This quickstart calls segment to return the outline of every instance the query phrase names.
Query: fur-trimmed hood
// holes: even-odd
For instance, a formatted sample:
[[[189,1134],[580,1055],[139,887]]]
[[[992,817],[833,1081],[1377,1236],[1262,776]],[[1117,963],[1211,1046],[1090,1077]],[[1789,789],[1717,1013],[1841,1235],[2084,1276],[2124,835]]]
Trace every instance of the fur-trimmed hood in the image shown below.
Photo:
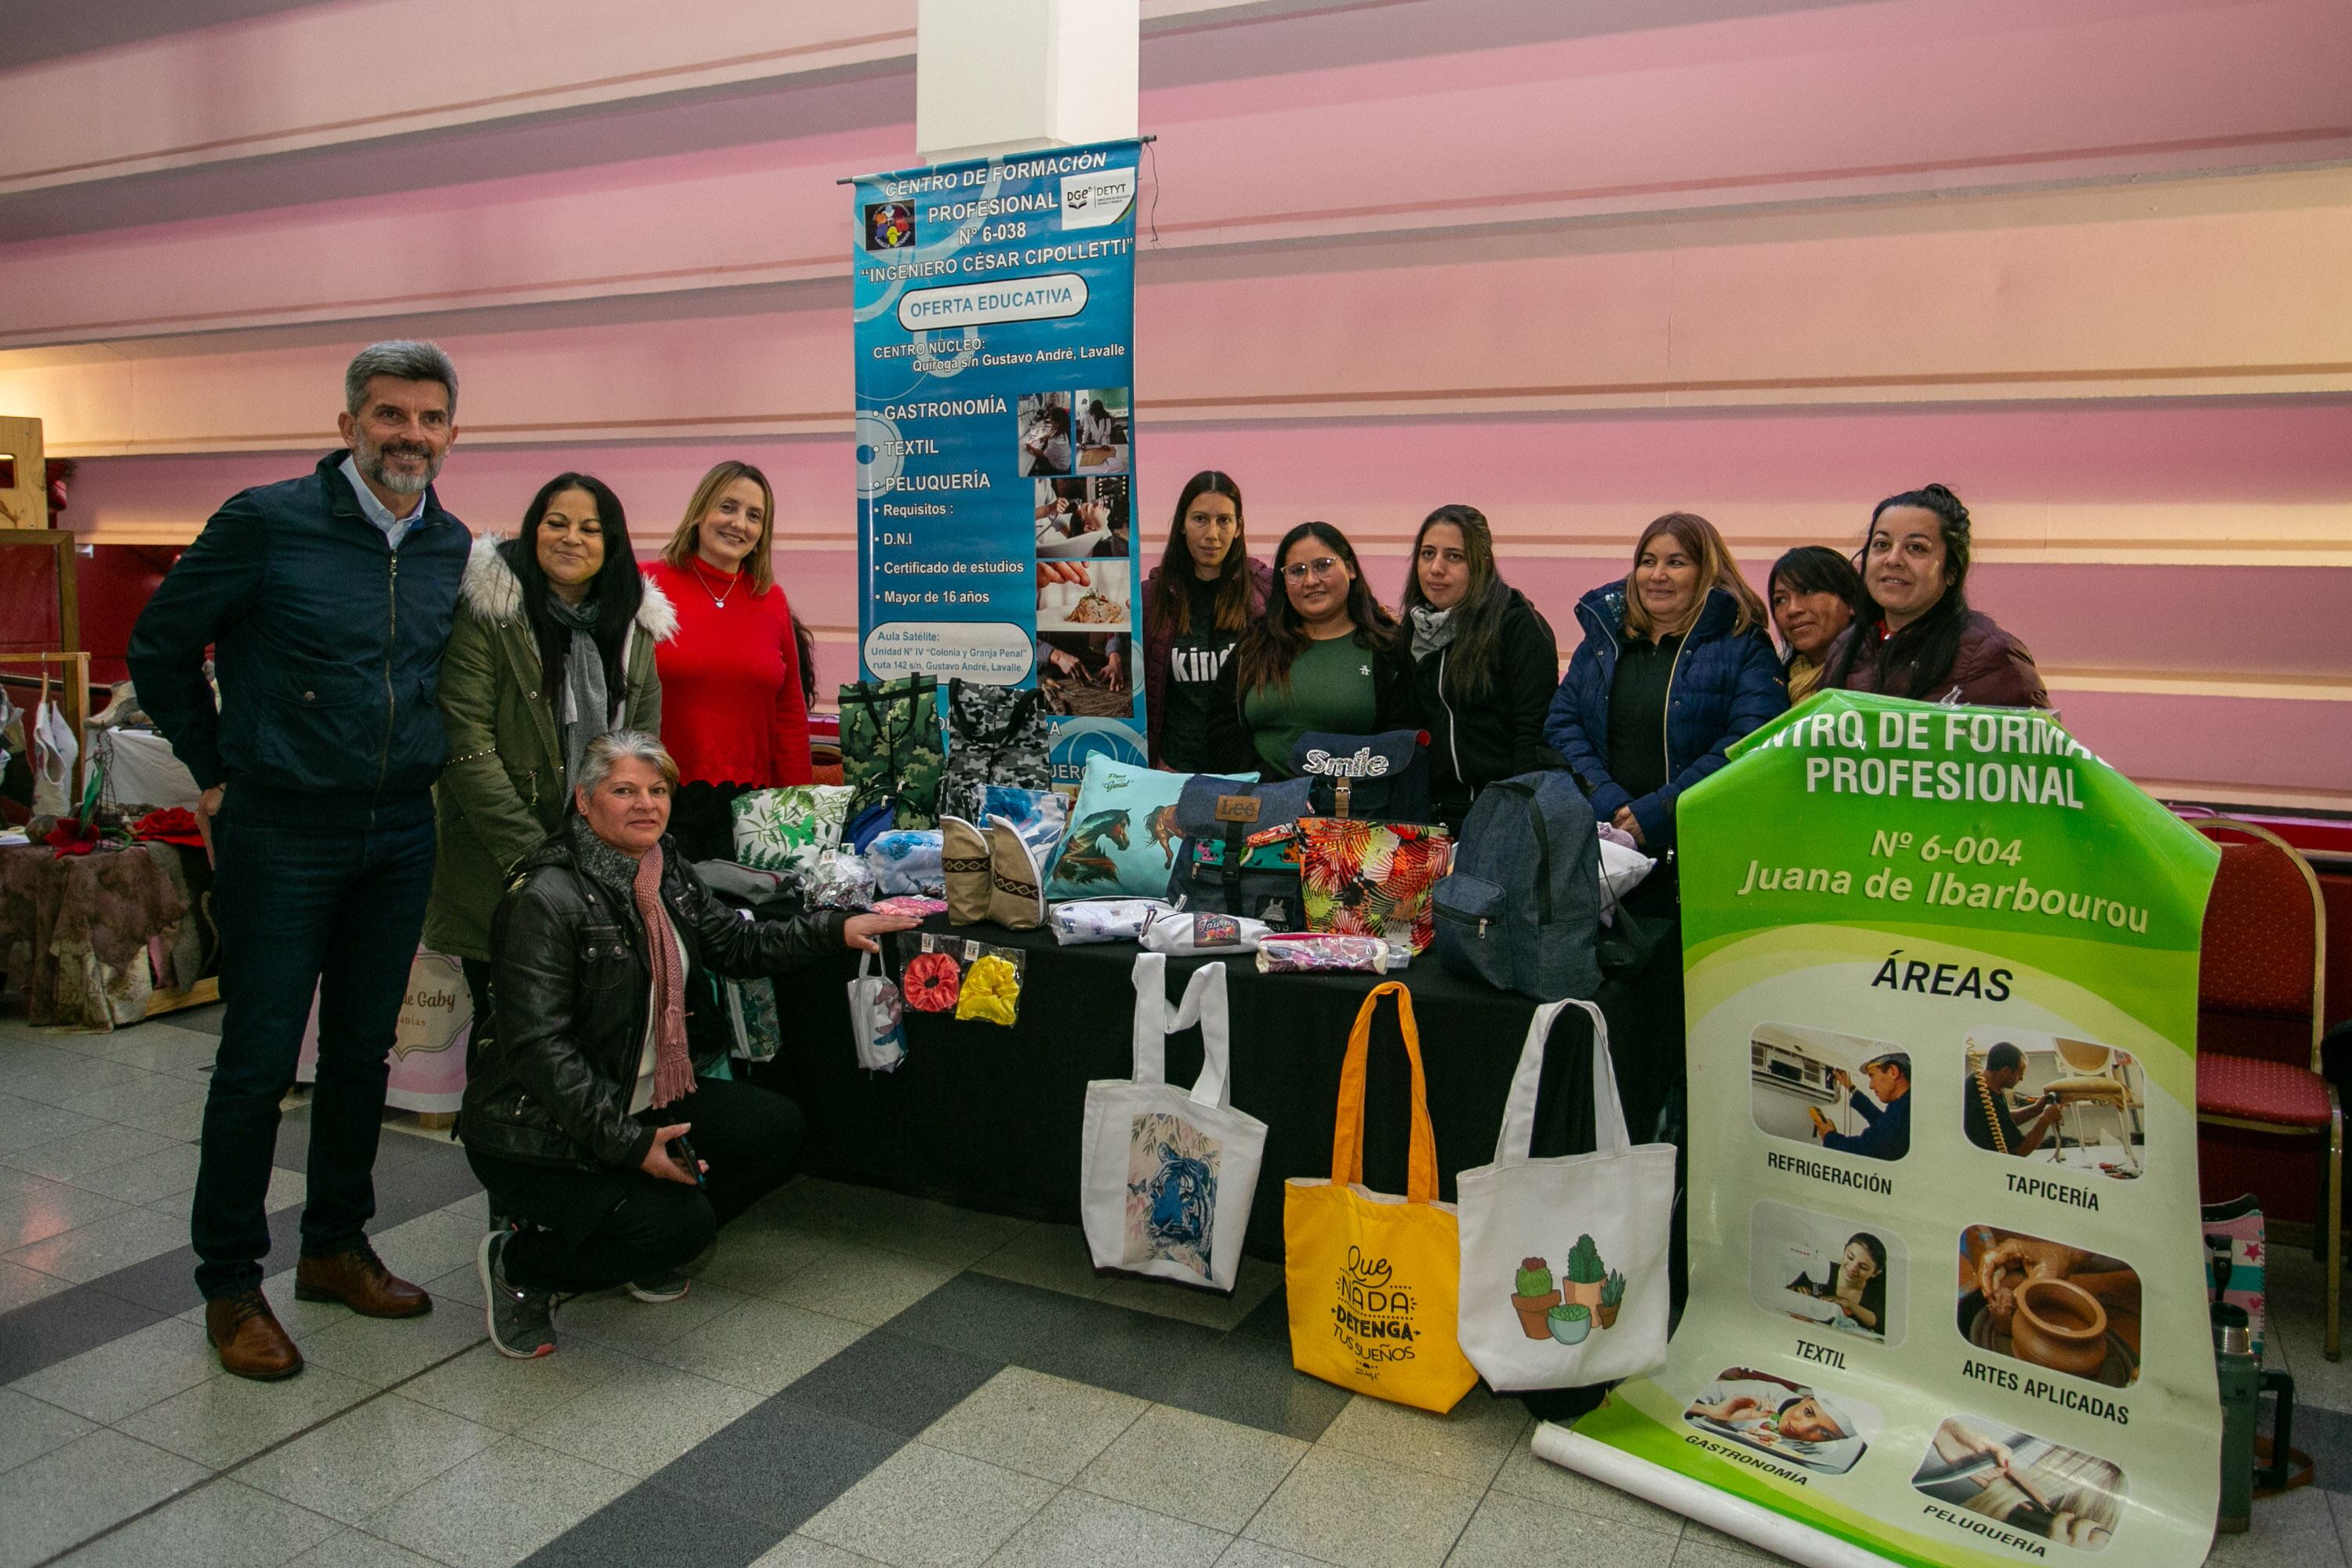
[[[487,533],[476,537],[461,584],[461,600],[468,611],[486,623],[503,626],[524,623],[520,580],[500,552],[509,536]],[[637,628],[658,643],[674,638],[678,626],[674,604],[651,578],[643,578],[642,598],[635,618]]]

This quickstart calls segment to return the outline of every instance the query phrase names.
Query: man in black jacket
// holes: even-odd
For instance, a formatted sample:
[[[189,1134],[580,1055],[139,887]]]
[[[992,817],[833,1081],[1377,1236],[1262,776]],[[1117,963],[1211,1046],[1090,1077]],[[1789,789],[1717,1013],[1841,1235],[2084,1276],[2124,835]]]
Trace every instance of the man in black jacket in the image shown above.
[[[240,492],[216,511],[150,600],[132,631],[128,664],[142,700],[204,793],[197,816],[214,858],[226,1017],[205,1118],[191,1226],[210,1339],[228,1372],[262,1380],[294,1375],[304,1363],[259,1289],[270,1237],[264,1208],[283,1096],[291,1084],[315,993],[320,1036],[296,1296],[341,1301],[369,1317],[410,1317],[431,1310],[429,1296],[387,1272],[364,1238],[390,1050],[430,887],[434,858],[433,784],[447,755],[436,694],[438,667],[471,542],[465,526],[439,506],[430,487],[455,437],[456,374],[446,354],[429,342],[374,343],[350,362],[339,428],[346,444],[302,478]],[[206,647],[213,647],[219,703],[204,676]]]

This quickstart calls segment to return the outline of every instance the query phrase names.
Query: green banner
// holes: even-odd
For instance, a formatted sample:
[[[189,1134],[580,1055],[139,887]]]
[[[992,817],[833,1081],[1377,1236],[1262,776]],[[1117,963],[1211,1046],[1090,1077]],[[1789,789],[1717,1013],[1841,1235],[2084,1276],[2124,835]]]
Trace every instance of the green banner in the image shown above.
[[[1624,1384],[1573,1429],[1544,1428],[1538,1452],[1803,1562],[1990,1565],[2106,1553],[2147,1568],[2193,1568],[2206,1556],[2217,1505],[2220,1419],[2206,1309],[2193,1116],[2198,952],[2218,850],[2038,711],[1950,707],[1831,691],[1782,716],[1734,748],[1732,763],[1683,795],[1678,815],[1688,1032],[1690,1300],[1659,1374]]]

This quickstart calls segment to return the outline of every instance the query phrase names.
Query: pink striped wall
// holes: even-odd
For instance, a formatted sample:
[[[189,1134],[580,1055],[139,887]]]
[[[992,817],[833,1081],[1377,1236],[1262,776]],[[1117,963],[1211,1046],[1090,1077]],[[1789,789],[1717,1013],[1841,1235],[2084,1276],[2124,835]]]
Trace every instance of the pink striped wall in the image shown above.
[[[1936,477],[1971,501],[1982,545],[1973,597],[2035,649],[2076,732],[2135,777],[2257,790],[2352,793],[2352,714],[2342,689],[2352,662],[2352,567],[2064,559],[2070,526],[2109,531],[2138,518],[2140,533],[2160,538],[2163,514],[2221,506],[2232,517],[2292,519],[2352,489],[2352,403],[2287,400],[2270,403],[1751,413],[1153,426],[1141,408],[1139,535],[1156,551],[1178,487],[1198,467],[1222,467],[1240,479],[1261,551],[1292,521],[1320,516],[1349,530],[1383,598],[1401,589],[1411,533],[1430,507],[1453,500],[1478,504],[1495,521],[1507,572],[1550,616],[1566,652],[1574,647],[1574,598],[1621,570],[1622,553],[1647,518],[1677,506],[1706,511],[1725,529],[1754,582],[1781,549],[1801,542],[1851,547],[1878,496]],[[659,547],[699,474],[721,456],[758,461],[779,489],[779,573],[802,616],[823,633],[825,680],[848,679],[856,610],[851,456],[845,439],[812,437],[708,443],[457,447],[440,485],[445,500],[478,530],[509,531],[536,486],[563,467],[595,470],[622,495],[641,552]],[[101,536],[184,531],[218,498],[299,470],[304,454],[245,453],[88,462],[66,521]],[[2152,673],[2221,682],[2205,691],[2103,689]],[[2251,688],[2270,700],[2250,704],[2231,693]]]

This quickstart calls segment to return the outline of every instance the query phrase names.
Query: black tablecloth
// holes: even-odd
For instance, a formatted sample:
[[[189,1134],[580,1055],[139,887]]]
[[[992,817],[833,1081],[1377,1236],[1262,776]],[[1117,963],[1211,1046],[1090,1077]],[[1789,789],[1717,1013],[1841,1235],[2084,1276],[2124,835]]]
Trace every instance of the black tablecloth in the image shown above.
[[[811,1130],[803,1165],[812,1173],[944,1199],[969,1207],[1074,1224],[1078,1216],[1084,1098],[1088,1080],[1130,1077],[1134,942],[1058,947],[1047,932],[1016,933],[983,924],[956,933],[1028,952],[1015,1026],[908,1012],[908,1057],[894,1073],[865,1073],[855,1065],[845,986],[855,961],[804,971],[778,984],[785,1039],[781,1056],[754,1073],[801,1100]],[[1268,1123],[1268,1140],[1245,1245],[1252,1256],[1280,1258],[1283,1180],[1329,1172],[1337,1083],[1350,1026],[1363,998],[1383,978],[1366,974],[1259,974],[1246,954],[1225,960],[1171,958],[1167,969],[1171,1006],[1191,972],[1207,961],[1228,964],[1234,1104]],[[1506,1096],[1536,1003],[1446,973],[1426,954],[1398,976],[1414,998],[1444,1199],[1454,1197],[1454,1173],[1492,1159]],[[1406,1178],[1408,1071],[1391,1003],[1383,1002],[1373,1033],[1368,1076],[1364,1180],[1377,1191],[1402,1192]],[[1589,1017],[1570,1008],[1554,1026],[1538,1115],[1537,1154],[1584,1152],[1592,1147]],[[1634,1138],[1649,1138],[1670,1080],[1681,1070],[1678,1027],[1670,1060],[1633,993],[1612,984],[1597,998],[1612,1026],[1620,1088]],[[1168,1040],[1168,1079],[1189,1086],[1202,1061],[1197,1029]],[[895,940],[886,940],[892,977],[900,972]]]

